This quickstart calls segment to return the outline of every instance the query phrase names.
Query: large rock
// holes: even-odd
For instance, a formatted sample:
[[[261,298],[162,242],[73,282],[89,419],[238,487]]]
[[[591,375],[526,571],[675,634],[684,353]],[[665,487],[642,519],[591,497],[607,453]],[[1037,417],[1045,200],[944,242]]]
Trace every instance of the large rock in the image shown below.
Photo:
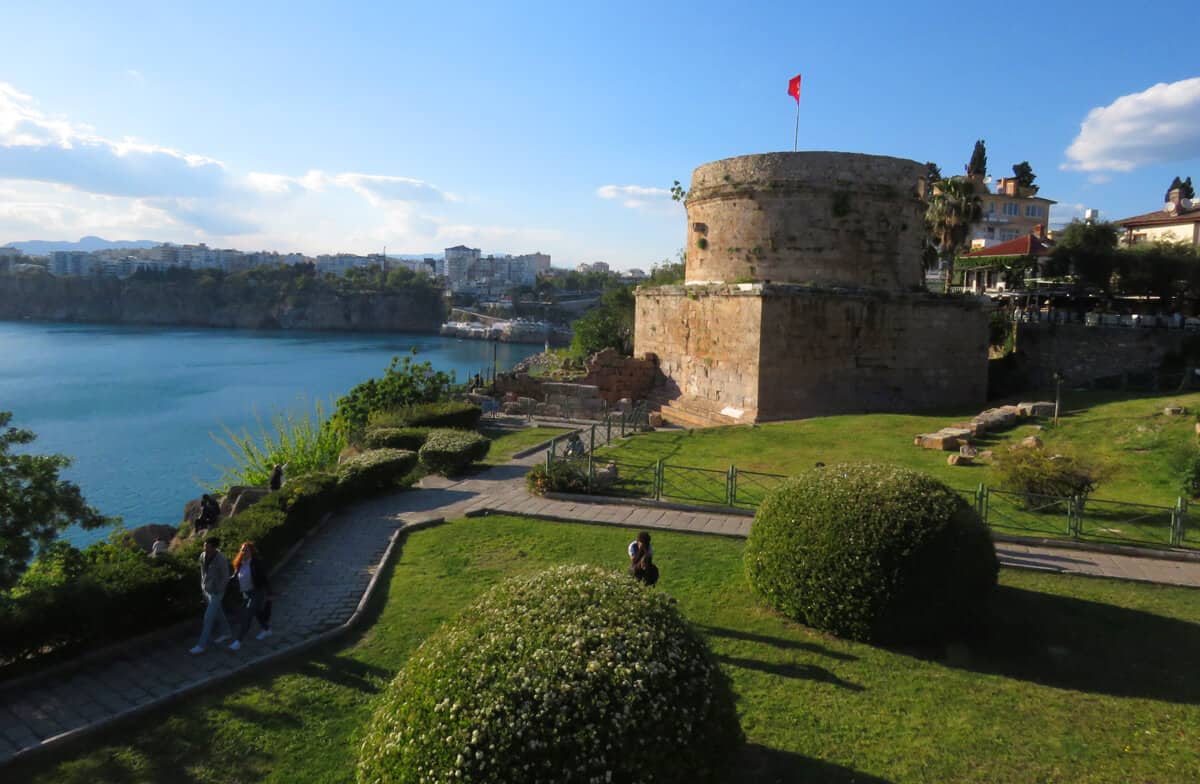
[[[220,514],[222,518],[234,517],[262,499],[270,493],[269,489],[265,487],[239,486],[232,486],[224,497],[220,499]]]
[[[169,542],[173,539],[177,531],[175,527],[165,524],[148,524],[127,531],[129,535],[137,546],[146,552],[150,552],[154,542],[159,539]]]

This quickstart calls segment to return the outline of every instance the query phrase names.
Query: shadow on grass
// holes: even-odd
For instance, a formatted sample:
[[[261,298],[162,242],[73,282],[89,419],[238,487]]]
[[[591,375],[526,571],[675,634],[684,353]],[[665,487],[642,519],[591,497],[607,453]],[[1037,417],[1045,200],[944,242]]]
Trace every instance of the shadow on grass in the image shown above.
[[[328,655],[318,658],[308,659],[294,671],[301,675],[321,679],[340,686],[373,695],[379,692],[383,683],[395,674],[391,671],[363,663],[343,656]]]
[[[858,657],[853,655],[830,650],[818,644],[762,635],[731,629],[702,625],[695,625],[698,630],[707,636],[719,637],[763,644],[781,649],[802,650],[841,661],[857,661]]]
[[[714,657],[720,664],[756,671],[783,678],[800,679],[821,683],[826,683],[849,691],[860,692],[865,691],[864,687],[840,678],[830,671],[816,665],[806,664],[766,662],[755,659],[736,657],[718,654]]]
[[[888,780],[798,754],[779,750],[756,744],[745,744],[730,770],[728,781],[761,784],[791,784],[795,782],[829,782],[833,784],[889,784]]]
[[[964,646],[952,646],[944,661],[946,665],[976,672],[996,674],[1058,688],[1123,697],[1143,698],[1182,704],[1200,704],[1200,673],[1193,664],[1200,659],[1200,625],[1103,603],[1004,586],[998,587],[992,602],[990,622],[977,639]],[[907,650],[908,654],[929,658],[929,652]]]

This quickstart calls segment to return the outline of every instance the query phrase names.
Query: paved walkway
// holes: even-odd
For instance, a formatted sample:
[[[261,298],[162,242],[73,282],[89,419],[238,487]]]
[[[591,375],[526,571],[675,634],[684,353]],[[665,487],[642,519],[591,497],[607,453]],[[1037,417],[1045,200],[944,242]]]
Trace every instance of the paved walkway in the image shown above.
[[[528,467],[542,459],[540,453],[459,481],[429,477],[416,489],[355,505],[327,522],[273,580],[277,595],[274,613],[275,636],[261,642],[254,640],[255,627],[237,654],[215,645],[200,657],[187,654],[199,631],[199,611],[194,624],[153,641],[135,644],[71,671],[0,688],[0,765],[31,751],[56,745],[76,735],[186,694],[203,685],[256,665],[264,659],[301,648],[348,621],[382,560],[392,536],[404,526],[439,518],[450,519],[489,511],[602,524],[745,537],[749,532],[751,517],[582,501],[551,500],[529,495],[522,479]],[[1001,543],[996,547],[1003,565],[1200,587],[1200,562],[1179,562],[1070,549]]]

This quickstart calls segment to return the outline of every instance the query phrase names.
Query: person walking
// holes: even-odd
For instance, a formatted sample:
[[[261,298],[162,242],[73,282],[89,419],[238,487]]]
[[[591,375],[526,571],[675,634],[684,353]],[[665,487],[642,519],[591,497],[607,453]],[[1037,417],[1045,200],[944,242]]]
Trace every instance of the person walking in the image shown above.
[[[242,544],[233,564],[233,570],[244,598],[244,614],[236,637],[230,645],[230,650],[236,651],[240,649],[242,641],[249,630],[253,619],[257,618],[261,629],[255,639],[262,640],[271,636],[270,619],[270,586],[267,570],[253,542],[247,541]]]
[[[205,540],[204,550],[200,557],[201,587],[207,604],[200,638],[197,644],[189,652],[193,654],[204,653],[215,627],[220,627],[218,635],[212,640],[219,643],[231,637],[231,629],[222,606],[222,601],[230,576],[230,569],[228,561],[218,548],[220,539],[212,535]]]

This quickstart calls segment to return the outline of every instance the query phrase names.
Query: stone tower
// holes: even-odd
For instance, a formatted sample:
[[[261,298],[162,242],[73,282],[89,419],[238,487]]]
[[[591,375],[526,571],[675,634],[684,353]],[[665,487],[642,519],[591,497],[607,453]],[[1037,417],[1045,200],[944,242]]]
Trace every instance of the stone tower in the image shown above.
[[[850,153],[808,152],[748,155],[705,164],[694,171],[687,200],[688,232],[685,285],[638,289],[634,353],[657,355],[663,375],[666,418],[693,424],[744,423],[845,413],[894,412],[977,406],[985,401],[987,376],[987,319],[981,300],[930,294],[923,285],[924,165],[910,160]]]

